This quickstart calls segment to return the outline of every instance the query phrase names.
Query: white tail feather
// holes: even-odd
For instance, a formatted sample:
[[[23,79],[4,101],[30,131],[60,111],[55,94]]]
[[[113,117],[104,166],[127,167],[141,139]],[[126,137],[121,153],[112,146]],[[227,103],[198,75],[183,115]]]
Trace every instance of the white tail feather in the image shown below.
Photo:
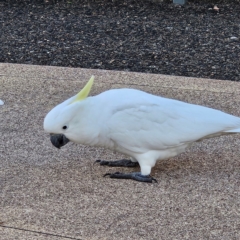
[[[236,128],[238,129],[233,129],[225,132],[234,133],[240,133],[240,128]]]

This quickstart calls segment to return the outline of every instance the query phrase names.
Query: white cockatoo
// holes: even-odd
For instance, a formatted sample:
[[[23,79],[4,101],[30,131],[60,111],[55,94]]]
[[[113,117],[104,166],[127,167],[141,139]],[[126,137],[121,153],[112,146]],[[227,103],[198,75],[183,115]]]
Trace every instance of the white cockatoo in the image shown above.
[[[76,95],[53,108],[47,115],[44,120],[44,128],[46,132],[50,133],[50,140],[55,147],[60,148],[70,141],[81,144],[99,147],[104,147],[128,155],[131,160],[107,161],[96,160],[102,165],[131,167],[140,165],[141,172],[135,172],[126,174],[117,172],[105,174],[113,178],[133,179],[138,181],[147,182],[157,181],[149,175],[157,160],[167,159],[175,156],[181,153],[194,142],[207,138],[240,132],[240,118],[214,109],[157,96],[141,91],[133,89],[112,89],[95,96],[88,96],[92,86],[94,78],[92,77],[81,91]]]

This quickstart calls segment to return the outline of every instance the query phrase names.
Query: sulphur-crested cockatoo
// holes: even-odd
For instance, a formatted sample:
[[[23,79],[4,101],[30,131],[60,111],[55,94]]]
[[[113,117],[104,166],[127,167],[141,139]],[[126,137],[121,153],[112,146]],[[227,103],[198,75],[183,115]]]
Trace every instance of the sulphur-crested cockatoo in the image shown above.
[[[104,147],[128,155],[131,160],[107,161],[96,160],[102,165],[115,166],[127,166],[132,167],[140,164],[141,172],[135,172],[126,174],[117,172],[105,174],[113,178],[133,179],[138,181],[147,182],[157,181],[150,174],[153,166],[155,165],[156,161],[173,157],[182,152],[194,142],[207,138],[215,137],[220,135],[240,132],[240,118],[225,113],[221,111],[201,106],[156,96],[142,91],[131,89],[112,89],[95,96],[88,97],[94,78],[92,77],[83,89],[76,95],[53,108],[46,116],[44,122],[44,128],[46,132],[50,133],[50,140],[55,147],[60,148],[70,141],[86,145],[93,146]]]

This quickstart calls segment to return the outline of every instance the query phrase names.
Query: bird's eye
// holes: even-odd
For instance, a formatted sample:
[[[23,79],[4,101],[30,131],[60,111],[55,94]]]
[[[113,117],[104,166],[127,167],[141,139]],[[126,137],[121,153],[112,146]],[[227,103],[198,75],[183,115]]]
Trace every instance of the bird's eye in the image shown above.
[[[67,128],[66,124],[65,126],[62,127],[62,129],[66,130]]]

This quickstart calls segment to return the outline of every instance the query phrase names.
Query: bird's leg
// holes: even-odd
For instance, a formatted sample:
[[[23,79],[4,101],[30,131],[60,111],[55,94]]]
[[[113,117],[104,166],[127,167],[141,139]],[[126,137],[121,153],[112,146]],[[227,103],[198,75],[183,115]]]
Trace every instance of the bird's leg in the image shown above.
[[[155,182],[157,182],[157,180],[149,175],[143,175],[139,172],[127,173],[114,172],[116,173],[108,173],[104,175],[104,177],[107,176],[111,177],[109,178],[126,179],[130,179],[142,182],[146,182],[151,183],[154,181]]]
[[[99,165],[104,165],[112,167],[135,167],[139,166],[138,162],[134,162],[130,160],[126,159],[121,159],[123,160],[112,161],[98,160],[94,161],[101,164]]]
[[[130,179],[142,182],[147,182],[149,183],[156,182],[158,181],[154,178],[150,176],[152,166],[154,166],[156,161],[156,160],[151,161],[144,159],[138,159],[131,158],[132,160],[123,159],[118,161],[104,161],[98,160],[95,162],[99,162],[101,166],[102,165],[112,166],[117,167],[115,166],[125,167],[134,167],[140,165],[141,169],[141,172],[123,173],[118,172],[112,173],[107,173],[103,176],[109,176],[110,178],[125,179]]]

